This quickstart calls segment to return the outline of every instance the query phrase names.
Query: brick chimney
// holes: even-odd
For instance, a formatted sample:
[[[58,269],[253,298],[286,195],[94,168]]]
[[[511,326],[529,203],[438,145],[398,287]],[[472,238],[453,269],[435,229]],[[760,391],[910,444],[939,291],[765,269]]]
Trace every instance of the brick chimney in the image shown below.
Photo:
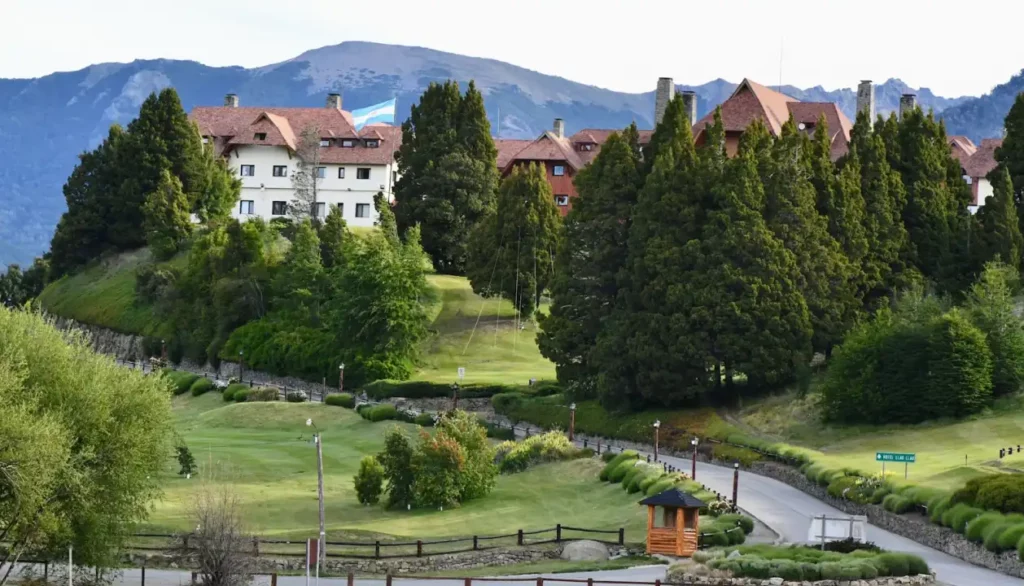
[[[697,97],[694,91],[682,91],[681,96],[684,113],[688,121],[691,128],[697,123]]]
[[[871,80],[862,80],[857,88],[857,113],[865,112],[869,120],[873,125],[875,118],[875,88]]]
[[[564,138],[565,134],[564,123],[563,119],[559,118],[555,118],[553,126],[553,134],[559,138]]]
[[[341,94],[337,93],[331,93],[327,95],[326,104],[326,108],[331,109],[342,110],[342,98]]]
[[[916,94],[911,94],[902,94],[900,99],[899,112],[899,118],[902,120],[907,114],[915,109],[917,105],[916,102]]]
[[[230,93],[225,96],[224,105],[225,107],[238,108],[239,106],[239,99],[237,94]]]
[[[656,90],[655,117],[655,125],[660,124],[664,116],[667,106],[674,96],[675,88],[673,79],[669,77],[662,77],[658,79]]]

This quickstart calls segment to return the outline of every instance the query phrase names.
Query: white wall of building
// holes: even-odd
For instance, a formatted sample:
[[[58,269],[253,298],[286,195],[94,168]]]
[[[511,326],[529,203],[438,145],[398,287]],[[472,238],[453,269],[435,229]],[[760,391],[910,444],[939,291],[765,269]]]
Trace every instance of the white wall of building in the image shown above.
[[[241,201],[235,207],[233,216],[242,219],[259,216],[267,220],[282,216],[273,214],[273,201],[289,204],[295,199],[290,178],[298,166],[298,158],[291,156],[286,148],[273,146],[242,146],[233,150],[227,163],[242,180]],[[371,227],[376,222],[377,216],[373,206],[373,197],[379,191],[383,192],[389,201],[393,200],[395,162],[386,165],[352,164],[324,164],[325,173],[319,184],[318,200],[325,203],[325,213],[341,204],[344,218],[349,226]],[[254,165],[254,176],[241,176],[242,165]],[[273,174],[274,166],[286,166],[285,176],[276,178]],[[369,179],[358,179],[358,168],[369,169]],[[248,201],[252,202],[252,214],[241,213],[249,208]],[[344,178],[339,178],[339,168],[345,168]]]
[[[977,201],[979,206],[983,206],[987,203],[987,199],[993,195],[993,187],[990,181],[985,178],[979,178],[975,180],[977,184]]]

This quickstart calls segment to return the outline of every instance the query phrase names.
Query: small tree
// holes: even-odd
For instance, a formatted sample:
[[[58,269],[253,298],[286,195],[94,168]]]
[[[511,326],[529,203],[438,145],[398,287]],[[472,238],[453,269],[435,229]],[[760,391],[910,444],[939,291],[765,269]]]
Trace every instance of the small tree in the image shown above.
[[[413,459],[413,470],[415,477],[414,491],[416,505],[437,508],[456,505],[460,502],[465,482],[466,461],[467,457],[466,450],[452,437],[444,433],[432,435],[425,432],[421,432],[419,445]]]
[[[986,264],[984,270],[968,293],[966,308],[972,323],[982,331],[993,358],[993,394],[1002,395],[1018,392],[1024,384],[1024,320],[1017,316],[1015,311],[1014,288],[1019,285],[1019,276],[1015,267],[997,261]]]
[[[181,245],[192,233],[192,224],[190,216],[188,199],[182,188],[182,182],[165,170],[155,191],[148,195],[142,207],[146,239],[156,257],[160,259],[168,259],[178,252]]]
[[[409,439],[399,428],[395,427],[386,432],[384,450],[378,455],[378,459],[384,470],[384,476],[387,481],[388,503],[389,507],[404,507],[413,503],[413,487],[414,477],[412,463],[414,451]]]
[[[182,557],[193,564],[203,586],[245,586],[250,582],[255,568],[255,560],[249,553],[253,539],[245,532],[239,500],[226,485],[215,490],[207,486],[194,498],[190,513],[191,519],[196,525],[196,532],[183,537],[179,547]]]
[[[187,446],[183,444],[176,447],[177,459],[180,466],[179,475],[186,476],[196,475],[197,471],[195,460],[191,452]]]
[[[292,173],[291,182],[295,197],[290,206],[290,215],[297,219],[304,219],[309,218],[316,221],[316,209],[318,201],[319,187],[321,180],[320,173],[322,154],[320,130],[316,125],[303,129],[300,134],[296,152],[297,156],[296,170]]]
[[[383,490],[383,483],[385,476],[385,472],[384,468],[374,456],[364,456],[360,462],[360,466],[358,471],[354,478],[354,486],[357,494],[357,498],[360,503],[374,505],[378,503]]]
[[[479,422],[476,416],[461,410],[457,410],[444,416],[438,424],[438,430],[436,435],[450,438],[462,447],[465,455],[459,498],[460,502],[484,496],[492,490],[495,484],[498,470],[494,462],[495,451],[488,439],[486,430]]]

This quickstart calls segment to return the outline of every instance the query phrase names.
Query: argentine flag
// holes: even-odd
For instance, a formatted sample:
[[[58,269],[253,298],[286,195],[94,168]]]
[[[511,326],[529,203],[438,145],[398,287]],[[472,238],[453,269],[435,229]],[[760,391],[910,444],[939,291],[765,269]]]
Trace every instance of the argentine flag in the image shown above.
[[[394,124],[396,109],[396,99],[394,98],[388,101],[364,108],[355,110],[351,112],[356,130],[360,130],[368,124],[379,123],[383,123]]]

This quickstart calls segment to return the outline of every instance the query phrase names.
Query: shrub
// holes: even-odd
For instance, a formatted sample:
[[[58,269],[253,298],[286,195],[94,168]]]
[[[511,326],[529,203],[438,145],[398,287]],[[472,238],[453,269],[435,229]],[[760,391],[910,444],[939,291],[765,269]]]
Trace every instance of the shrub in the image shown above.
[[[885,510],[898,514],[904,513],[912,509],[914,505],[910,499],[900,494],[889,494],[882,500],[882,505]]]
[[[646,474],[638,484],[640,492],[646,495],[649,488],[659,481],[665,478],[666,474],[663,473],[659,474]]]
[[[621,483],[624,489],[628,489],[629,485],[635,477],[645,472],[648,468],[641,460],[637,460],[634,465],[628,468],[625,474],[621,479]]]
[[[635,474],[625,486],[628,493],[633,494],[641,491],[641,485],[649,479],[655,479],[661,476],[662,470],[653,466],[642,465],[639,473]],[[649,487],[652,482],[650,482],[646,485]]]
[[[633,469],[638,461],[638,460],[634,458],[632,459],[627,459],[620,462],[616,466],[608,475],[608,480],[613,483],[620,483],[626,475]]]
[[[738,526],[742,529],[744,534],[750,534],[754,528],[754,521],[749,517],[739,514],[723,514],[716,519],[715,524]]]
[[[989,526],[1004,521],[1004,516],[998,513],[985,513],[971,520],[966,524],[964,532],[965,537],[972,542],[981,543],[984,539],[983,533]]]
[[[809,562],[799,562],[800,564],[803,580],[812,581],[819,581],[822,577],[818,564]]]
[[[609,480],[609,476],[614,469],[618,467],[619,464],[628,459],[635,460],[638,458],[638,453],[631,450],[627,450],[609,457],[607,455],[611,452],[606,452],[603,456],[607,462],[600,475],[600,480]]]
[[[819,486],[826,487],[836,478],[842,475],[842,472],[829,469],[821,469],[814,480]]]
[[[416,416],[413,422],[418,425],[424,427],[433,427],[435,423],[433,414],[423,412]]]
[[[999,551],[1005,551],[1015,549],[1017,544],[1024,535],[1024,523],[1018,523],[1010,526],[1002,532],[998,539]]]
[[[741,574],[745,577],[766,579],[770,577],[770,565],[768,561],[755,557],[750,557],[742,556],[739,560]]]
[[[295,403],[306,402],[308,399],[307,395],[303,392],[288,392],[286,395],[286,401],[290,403]]]
[[[235,400],[235,396],[238,391],[244,390],[248,391],[249,386],[244,384],[238,383],[232,383],[223,391],[222,396],[223,400],[229,402]]]
[[[911,554],[903,554],[907,560],[909,568],[909,575],[915,575],[928,574],[930,570],[924,559],[919,556]]]
[[[577,457],[580,451],[561,433],[556,431],[530,437],[518,442],[507,441],[499,446],[494,455],[501,473],[512,473],[519,472],[539,463],[571,459]]]
[[[839,580],[841,577],[841,565],[837,562],[824,562],[819,565],[820,578],[823,580]]]
[[[952,517],[950,527],[951,528],[958,533],[963,534],[965,531],[968,523],[984,513],[981,509],[970,507],[966,507],[956,512]]]
[[[788,560],[777,560],[771,563],[770,576],[777,577],[787,581],[802,581],[804,578],[802,567],[796,562]]]
[[[343,407],[346,408],[351,409],[355,407],[355,398],[353,395],[346,393],[336,393],[327,395],[325,402],[327,405]]]
[[[1008,513],[1024,513],[1024,475],[1014,474],[1000,474],[976,478],[971,480],[962,488],[954,493],[953,501],[959,503],[966,503],[976,507]]]
[[[855,551],[880,552],[882,549],[872,542],[863,542],[857,541],[852,538],[830,541],[825,544],[825,551],[841,553],[851,553]]]
[[[195,380],[189,389],[192,396],[200,396],[214,389],[215,387],[214,382],[204,377],[200,377]]]
[[[273,402],[278,400],[280,396],[280,392],[277,388],[271,387],[266,387],[264,388],[260,388],[250,389],[244,400],[250,402]],[[236,393],[236,400],[238,396]]]
[[[827,486],[827,493],[834,498],[843,498],[845,495],[847,490],[857,486],[858,478],[851,476],[843,476],[835,479]]]
[[[761,459],[761,455],[754,451],[746,448],[733,446],[726,444],[715,444],[712,449],[712,457],[717,460],[729,462],[739,462],[743,467],[748,467]]]
[[[255,390],[250,388],[246,387],[237,390],[232,394],[234,402],[246,402],[249,395]]]
[[[609,450],[607,450],[601,454],[601,460],[606,464],[616,457],[614,453]]]
[[[951,495],[946,494],[938,496],[929,501],[927,505],[928,516],[932,522],[937,524],[941,523],[942,516],[951,506]]]
[[[709,530],[702,531],[700,535],[702,546],[707,547],[726,546],[730,545],[728,537],[719,529],[707,529]]]
[[[483,423],[488,437],[495,439],[506,441],[515,441],[515,433],[513,429],[500,427],[489,423]]]
[[[171,371],[167,375],[171,382],[173,389],[174,395],[180,395],[188,392],[195,381],[200,378],[199,375],[191,373],[179,371]]]
[[[999,540],[1002,534],[1013,525],[1012,522],[1007,522],[1004,517],[1002,521],[989,524],[983,532],[982,539],[983,546],[988,550],[997,553],[1004,550],[999,544]]]
[[[653,496],[658,494],[667,490],[677,483],[677,479],[667,475],[649,486],[649,488],[644,492],[645,496]]]
[[[358,471],[353,480],[358,500],[361,504],[377,504],[383,491],[384,473],[384,468],[374,456],[364,456],[360,462],[360,466]]]
[[[381,400],[398,397],[414,399],[426,398],[452,397],[453,393],[452,384],[423,381],[404,381],[378,380],[363,386],[362,390],[366,392],[367,396],[375,400]],[[494,398],[500,395],[509,395],[514,394],[523,397],[530,395],[542,396],[561,392],[557,382],[545,381],[531,387],[525,387],[520,385],[480,384],[460,385],[458,393],[459,398],[492,398],[492,404],[498,412],[502,412]]]
[[[398,412],[396,406],[386,403],[369,406],[359,410],[359,414],[365,419],[372,422],[376,422],[388,420],[393,420],[398,418]]]

